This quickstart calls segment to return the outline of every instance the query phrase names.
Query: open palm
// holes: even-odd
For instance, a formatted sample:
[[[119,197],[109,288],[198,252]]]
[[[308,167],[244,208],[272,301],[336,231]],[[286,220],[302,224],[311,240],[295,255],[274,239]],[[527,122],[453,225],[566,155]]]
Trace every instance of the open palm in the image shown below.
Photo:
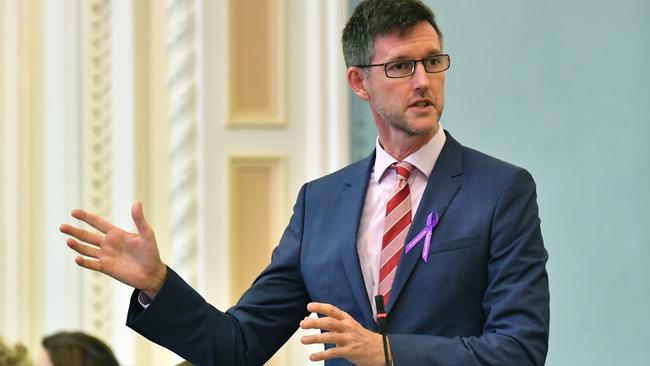
[[[166,272],[166,267],[160,258],[154,233],[145,220],[141,203],[135,203],[131,211],[138,233],[130,233],[115,226],[98,216],[79,209],[72,210],[71,215],[98,230],[99,234],[66,224],[60,225],[60,231],[73,237],[67,240],[68,246],[81,255],[76,258],[76,263],[82,267],[103,273],[125,284],[144,291],[148,295],[155,295],[162,285]]]

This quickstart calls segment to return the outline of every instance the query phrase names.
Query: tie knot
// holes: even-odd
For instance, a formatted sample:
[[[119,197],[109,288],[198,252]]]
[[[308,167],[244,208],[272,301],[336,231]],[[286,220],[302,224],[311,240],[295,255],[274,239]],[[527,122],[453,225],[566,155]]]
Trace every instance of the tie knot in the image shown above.
[[[396,171],[397,176],[398,180],[408,180],[409,177],[413,168],[413,167],[410,163],[403,161],[404,162],[394,163],[393,165]]]

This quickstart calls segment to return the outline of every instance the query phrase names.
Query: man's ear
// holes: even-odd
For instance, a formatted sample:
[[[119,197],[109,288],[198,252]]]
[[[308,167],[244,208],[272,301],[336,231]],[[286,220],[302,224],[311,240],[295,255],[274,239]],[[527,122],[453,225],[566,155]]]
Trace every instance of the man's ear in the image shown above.
[[[347,69],[347,77],[348,83],[353,93],[363,100],[368,100],[369,96],[364,84],[365,76],[363,68],[352,66]]]

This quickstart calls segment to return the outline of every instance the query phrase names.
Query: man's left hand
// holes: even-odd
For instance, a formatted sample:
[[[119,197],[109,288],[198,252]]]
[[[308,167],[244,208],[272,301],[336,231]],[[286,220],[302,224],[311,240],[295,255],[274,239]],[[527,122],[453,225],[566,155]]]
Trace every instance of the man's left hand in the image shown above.
[[[330,304],[316,303],[311,303],[306,307],[309,312],[321,314],[325,316],[318,319],[307,317],[300,322],[300,328],[305,329],[320,329],[328,332],[315,335],[302,336],[301,341],[304,345],[321,343],[326,344],[335,344],[335,347],[310,355],[310,361],[318,361],[339,358],[344,358],[358,366],[379,366],[384,365],[383,343],[381,335],[364,328],[347,313]]]

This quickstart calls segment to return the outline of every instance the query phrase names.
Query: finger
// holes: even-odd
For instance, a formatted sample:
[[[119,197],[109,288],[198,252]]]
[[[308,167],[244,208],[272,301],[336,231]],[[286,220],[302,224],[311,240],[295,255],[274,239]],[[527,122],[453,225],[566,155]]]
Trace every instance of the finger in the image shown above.
[[[310,361],[314,362],[332,359],[339,358],[344,358],[345,354],[344,350],[340,347],[334,347],[324,351],[315,353],[309,356]]]
[[[96,229],[105,234],[109,231],[115,227],[111,224],[109,222],[94,214],[92,214],[80,209],[76,209],[71,212],[71,215],[75,218],[85,222]]]
[[[82,244],[73,239],[69,238],[66,242],[68,246],[76,252],[84,256],[89,257],[96,259],[99,257],[100,250],[97,248]]]
[[[306,345],[313,344],[331,344],[336,345],[340,344],[344,341],[344,337],[340,333],[330,332],[314,335],[308,335],[301,337],[301,343]]]
[[[144,216],[143,210],[141,202],[136,202],[132,207],[131,214],[139,234],[142,236],[148,237],[151,233],[151,229]]]
[[[319,318],[315,319],[310,317],[307,317],[300,322],[300,327],[303,329],[317,329],[329,331],[334,332],[341,332],[345,331],[345,325],[339,320],[327,317]]]
[[[310,312],[321,314],[334,318],[334,319],[343,320],[349,317],[349,315],[335,306],[330,304],[313,302],[307,305],[307,310]]]
[[[102,239],[99,235],[94,234],[87,231],[67,224],[60,225],[60,231],[65,234],[72,236],[79,240],[96,246],[100,246]]]
[[[94,271],[101,272],[101,269],[100,262],[96,260],[93,260],[79,256],[75,257],[75,262],[80,266]]]

